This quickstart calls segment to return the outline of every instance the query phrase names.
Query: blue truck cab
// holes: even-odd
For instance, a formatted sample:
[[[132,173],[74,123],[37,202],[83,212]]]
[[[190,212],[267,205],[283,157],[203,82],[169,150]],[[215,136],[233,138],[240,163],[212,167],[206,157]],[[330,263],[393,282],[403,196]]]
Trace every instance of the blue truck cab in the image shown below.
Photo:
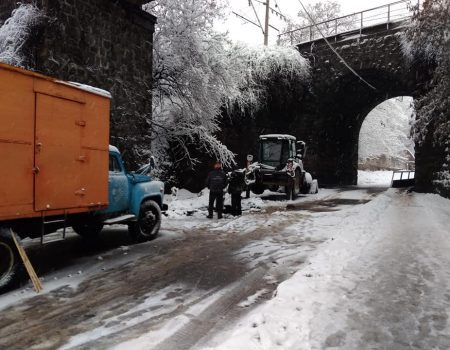
[[[73,229],[79,234],[87,237],[96,235],[101,231],[104,225],[121,224],[127,224],[132,238],[137,241],[144,241],[152,239],[157,236],[161,223],[161,212],[166,209],[163,203],[164,195],[164,183],[153,179],[149,174],[154,166],[154,162],[143,167],[136,172],[127,172],[118,149],[113,146],[109,146],[109,166],[108,189],[109,204],[107,208],[89,215],[80,218],[72,224]]]

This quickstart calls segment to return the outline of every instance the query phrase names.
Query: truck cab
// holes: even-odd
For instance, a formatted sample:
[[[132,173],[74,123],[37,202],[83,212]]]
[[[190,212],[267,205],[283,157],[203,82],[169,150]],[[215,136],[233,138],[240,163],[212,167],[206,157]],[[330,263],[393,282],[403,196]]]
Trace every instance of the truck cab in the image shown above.
[[[130,235],[135,241],[140,242],[153,239],[157,236],[161,223],[161,211],[166,208],[163,203],[164,195],[164,183],[154,179],[148,174],[155,165],[149,164],[137,172],[127,172],[118,149],[110,145],[109,150],[108,192],[109,203],[107,207],[98,210],[94,209],[88,212],[58,215],[45,217],[20,219],[4,221],[0,221],[0,293],[8,290],[17,283],[20,278],[20,259],[12,235],[14,231],[21,238],[29,237],[34,238],[41,237],[41,243],[45,243],[44,236],[63,228],[61,240],[65,238],[66,228],[72,226],[73,230],[80,235],[87,238],[92,238],[99,234],[105,225],[120,224],[126,224]]]
[[[259,155],[260,163],[271,167],[275,167],[276,170],[281,170],[286,167],[288,160],[293,160],[303,169],[302,159],[304,155],[304,151],[305,147],[303,146],[301,152],[297,153],[297,144],[305,145],[303,141],[296,141],[295,137],[288,135],[261,135],[259,143]]]
[[[149,173],[154,167],[153,161],[140,169],[136,172],[127,172],[119,150],[115,147],[110,145],[109,150],[108,200],[109,204],[107,208],[81,217],[72,225],[73,229],[81,235],[86,237],[93,236],[99,233],[104,225],[119,224],[127,224],[129,228],[129,232],[133,239],[137,241],[143,241],[155,238],[158,232],[161,221],[161,212],[164,208],[163,202],[164,194],[164,183],[153,179]]]

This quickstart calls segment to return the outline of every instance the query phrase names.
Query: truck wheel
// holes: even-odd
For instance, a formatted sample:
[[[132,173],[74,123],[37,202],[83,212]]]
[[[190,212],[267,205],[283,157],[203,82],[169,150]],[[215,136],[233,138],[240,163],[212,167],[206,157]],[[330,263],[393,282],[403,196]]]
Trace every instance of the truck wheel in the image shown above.
[[[311,184],[312,178],[310,174],[309,173],[305,173],[305,175],[303,178],[301,189],[301,193],[304,194],[309,194],[311,189]],[[311,181],[308,181],[309,180]]]
[[[154,239],[157,235],[161,225],[161,210],[159,206],[156,202],[152,200],[148,200],[141,205],[140,212],[137,222],[131,223],[129,226],[129,232],[131,236],[134,240],[138,242],[142,242]]]
[[[9,231],[9,229],[4,228],[0,228],[0,293],[6,292],[17,284],[20,278],[20,274],[22,267],[19,254]]]
[[[76,224],[72,225],[73,230],[78,234],[84,238],[93,238],[97,237],[103,228],[103,224],[101,222],[92,220],[87,220]]]
[[[251,185],[251,190],[254,194],[259,195],[263,193],[265,189],[264,186],[258,185],[253,185],[252,187]]]

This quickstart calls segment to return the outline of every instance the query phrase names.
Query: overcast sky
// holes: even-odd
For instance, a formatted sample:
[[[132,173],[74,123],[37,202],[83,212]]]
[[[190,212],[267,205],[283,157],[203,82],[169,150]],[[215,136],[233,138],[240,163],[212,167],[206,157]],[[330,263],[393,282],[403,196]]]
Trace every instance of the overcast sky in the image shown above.
[[[230,11],[233,11],[257,23],[257,19],[252,8],[249,5],[249,0],[228,0],[230,4],[229,13],[225,22],[219,27],[228,30],[232,39],[238,41],[240,40],[250,44],[258,45],[263,43],[263,35],[260,28],[239,18]],[[336,0],[341,6],[341,11],[343,15],[349,14],[372,8],[394,2],[396,0]],[[289,16],[294,19],[301,7],[298,0],[270,0],[270,6],[277,9],[285,16]],[[261,22],[264,23],[265,7],[262,3],[265,0],[252,0],[256,8]],[[282,30],[284,23],[280,18],[275,15],[271,15],[271,19],[270,24],[278,29]],[[275,45],[278,32],[271,28],[269,31],[269,42]],[[301,0],[305,5],[317,2],[316,0]]]

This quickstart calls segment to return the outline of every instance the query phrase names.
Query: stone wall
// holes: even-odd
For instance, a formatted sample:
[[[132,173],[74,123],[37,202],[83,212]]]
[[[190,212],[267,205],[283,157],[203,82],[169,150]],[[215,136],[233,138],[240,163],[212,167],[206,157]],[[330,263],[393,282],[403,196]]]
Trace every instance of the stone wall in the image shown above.
[[[32,39],[33,58],[30,68],[41,73],[64,80],[78,82],[98,87],[110,91],[112,95],[111,124],[111,142],[121,149],[130,166],[134,166],[146,160],[141,151],[150,148],[150,131],[147,120],[151,118],[152,96],[152,61],[153,35],[156,18],[141,10],[140,6],[132,4],[124,0],[38,0],[33,2],[45,10],[49,19],[47,24]],[[2,0],[0,11],[0,19],[8,17],[16,1]]]
[[[2,0],[0,3],[0,24],[2,24],[6,19],[10,17],[12,12],[16,6],[17,1],[15,0]]]

